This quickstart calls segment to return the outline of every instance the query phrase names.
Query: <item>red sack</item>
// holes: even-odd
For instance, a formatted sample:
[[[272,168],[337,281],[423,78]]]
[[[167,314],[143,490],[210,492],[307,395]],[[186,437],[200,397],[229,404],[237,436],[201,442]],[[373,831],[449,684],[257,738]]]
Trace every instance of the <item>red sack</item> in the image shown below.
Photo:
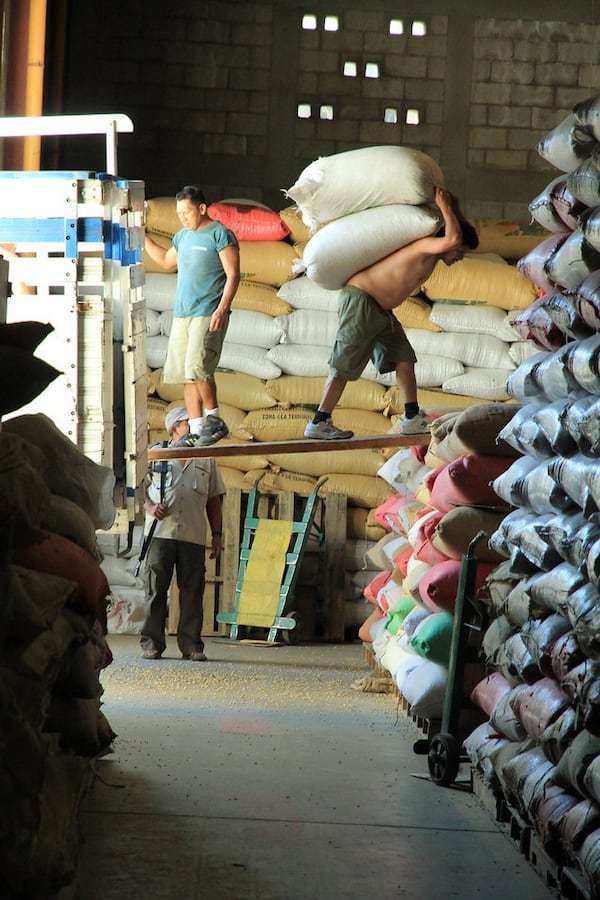
[[[263,205],[246,200],[224,200],[209,204],[207,212],[210,217],[220,222],[232,231],[238,240],[255,241],[276,241],[288,238],[290,230],[278,213]]]

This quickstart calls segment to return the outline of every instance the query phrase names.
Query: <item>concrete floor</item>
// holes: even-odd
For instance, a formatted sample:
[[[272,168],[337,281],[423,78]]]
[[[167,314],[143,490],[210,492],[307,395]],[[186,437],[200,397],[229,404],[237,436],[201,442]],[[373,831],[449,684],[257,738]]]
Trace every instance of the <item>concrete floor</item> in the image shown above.
[[[513,900],[540,900],[553,896],[507,836],[500,830],[463,783],[444,789],[429,781],[426,757],[414,755],[413,742],[422,735],[411,721],[397,711],[394,695],[363,693],[351,689],[353,680],[368,673],[360,644],[268,646],[208,637],[205,642],[209,663],[182,662],[171,637],[165,659],[155,662],[141,660],[136,636],[109,636],[115,662],[102,674],[104,711],[116,734],[113,752],[98,763],[98,777],[84,799],[80,815],[84,840],[79,870],[81,900],[353,900],[403,898]]]

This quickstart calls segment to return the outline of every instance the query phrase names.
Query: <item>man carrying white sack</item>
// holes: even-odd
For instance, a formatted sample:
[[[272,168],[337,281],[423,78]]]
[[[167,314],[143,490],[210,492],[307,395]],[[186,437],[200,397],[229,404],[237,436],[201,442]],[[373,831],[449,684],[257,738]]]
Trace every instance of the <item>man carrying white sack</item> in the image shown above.
[[[190,433],[181,438],[178,446],[188,447],[210,445],[227,436],[228,428],[219,413],[214,373],[218,365],[228,324],[232,302],[240,281],[239,245],[234,233],[209,216],[203,192],[196,185],[186,185],[176,196],[176,211],[182,227],[173,237],[173,245],[167,249],[161,247],[146,234],[145,249],[153,260],[168,270],[178,270],[174,312],[163,373],[163,381],[168,384],[183,384],[184,401],[190,414]]]
[[[415,372],[416,355],[402,327],[392,312],[428,279],[440,259],[448,266],[463,259],[467,249],[476,249],[479,242],[476,230],[461,214],[457,198],[441,187],[435,189],[435,200],[442,214],[444,224],[437,235],[424,237],[404,246],[352,276],[340,293],[338,304],[339,325],[334,345],[329,361],[330,371],[319,406],[312,421],[307,424],[304,433],[305,438],[321,440],[336,440],[352,438],[354,432],[337,428],[331,417],[348,381],[358,380],[370,358],[381,375],[395,371],[397,383],[404,399],[404,413],[394,431],[407,435],[427,433],[429,429],[428,419],[418,405]]]

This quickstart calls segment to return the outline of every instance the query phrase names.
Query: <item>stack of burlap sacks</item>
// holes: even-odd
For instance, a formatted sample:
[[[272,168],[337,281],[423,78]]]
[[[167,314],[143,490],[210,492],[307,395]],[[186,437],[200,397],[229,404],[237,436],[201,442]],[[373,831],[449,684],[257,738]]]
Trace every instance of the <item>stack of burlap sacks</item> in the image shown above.
[[[443,177],[434,161],[419,152],[397,147],[376,147],[320,159],[307,168],[286,195],[293,203],[276,213],[250,201],[224,201],[213,205],[212,214],[227,223],[227,204],[248,206],[238,232],[242,275],[216,380],[221,412],[230,430],[230,442],[299,439],[321,396],[337,324],[337,293],[349,276],[408,242],[438,230],[440,213],[432,203],[435,186]],[[433,416],[449,409],[462,409],[485,400],[509,401],[503,385],[508,374],[536,348],[511,328],[511,317],[534,301],[537,290],[511,263],[541,242],[548,233],[537,224],[530,228],[504,222],[477,222],[481,249],[450,269],[440,263],[418,296],[411,297],[395,311],[417,352],[419,403]],[[348,495],[348,538],[376,542],[384,533],[374,511],[394,493],[378,472],[393,450],[323,451],[313,453],[228,457],[219,464],[226,484],[249,489],[262,472],[261,491],[292,490],[307,496],[321,476],[328,476],[321,493],[337,492]],[[146,279],[149,442],[165,439],[164,415],[170,404],[182,404],[183,386],[163,384],[162,373],[172,313],[176,274],[166,274],[145,253]],[[349,383],[333,416],[336,425],[362,435],[384,434],[404,408],[392,376],[379,376],[370,363],[357,383]],[[147,199],[147,232],[166,248],[179,226],[173,198]]]
[[[59,373],[32,353],[52,328],[41,323],[25,322],[0,326],[0,414],[18,413],[0,426],[0,458],[3,466],[0,482],[1,581],[0,676],[1,739],[0,744],[0,794],[3,812],[0,827],[0,896],[5,897],[53,897],[73,887],[81,841],[78,819],[79,802],[92,781],[95,758],[109,750],[114,734],[101,708],[100,673],[113,659],[106,641],[106,611],[110,587],[100,565],[95,529],[108,529],[114,518],[114,472],[87,459],[45,415],[18,415],[19,408],[34,399]]]

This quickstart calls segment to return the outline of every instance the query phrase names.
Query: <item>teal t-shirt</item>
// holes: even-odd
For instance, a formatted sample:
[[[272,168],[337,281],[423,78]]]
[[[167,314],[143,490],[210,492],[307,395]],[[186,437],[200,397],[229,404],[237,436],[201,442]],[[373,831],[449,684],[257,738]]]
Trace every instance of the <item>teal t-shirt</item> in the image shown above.
[[[174,306],[174,316],[182,317],[211,316],[221,299],[226,280],[226,275],[219,256],[219,251],[228,246],[239,247],[237,239],[233,233],[219,222],[213,221],[208,226],[194,231],[183,228],[174,235],[173,244],[177,251],[177,283]]]

